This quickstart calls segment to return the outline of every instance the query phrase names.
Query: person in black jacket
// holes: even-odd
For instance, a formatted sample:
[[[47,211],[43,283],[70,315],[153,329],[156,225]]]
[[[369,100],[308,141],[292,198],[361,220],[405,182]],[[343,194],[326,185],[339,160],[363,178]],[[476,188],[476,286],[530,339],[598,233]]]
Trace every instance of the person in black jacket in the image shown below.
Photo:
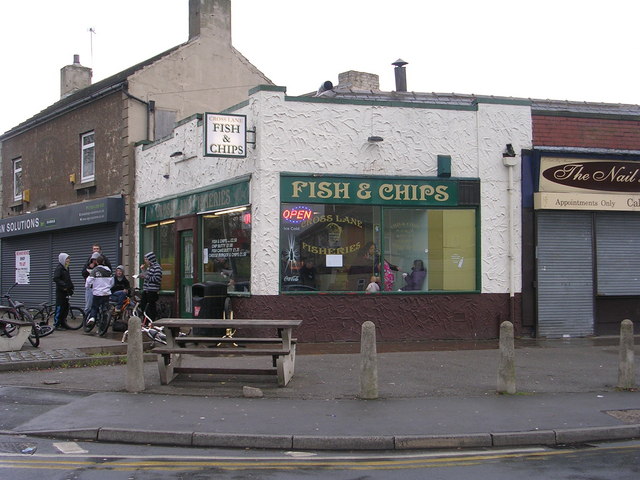
[[[111,290],[111,301],[117,302],[116,309],[118,313],[121,309],[123,304],[126,297],[130,295],[131,286],[129,281],[124,274],[124,268],[121,264],[116,267],[114,278],[114,284]]]
[[[59,254],[58,259],[58,263],[55,269],[52,281],[56,284],[56,306],[54,318],[54,325],[55,329],[66,329],[66,319],[69,309],[69,296],[73,295],[74,291],[74,285],[72,282],[69,270],[70,256],[64,252]]]

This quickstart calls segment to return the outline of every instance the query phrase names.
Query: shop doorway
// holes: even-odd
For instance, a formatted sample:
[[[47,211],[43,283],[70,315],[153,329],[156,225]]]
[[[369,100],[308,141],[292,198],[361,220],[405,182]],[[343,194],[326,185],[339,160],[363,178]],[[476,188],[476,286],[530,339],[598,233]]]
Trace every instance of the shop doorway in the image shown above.
[[[194,255],[193,234],[192,230],[180,231],[180,246],[181,258],[180,262],[179,309],[180,318],[193,318],[192,289],[194,278]]]

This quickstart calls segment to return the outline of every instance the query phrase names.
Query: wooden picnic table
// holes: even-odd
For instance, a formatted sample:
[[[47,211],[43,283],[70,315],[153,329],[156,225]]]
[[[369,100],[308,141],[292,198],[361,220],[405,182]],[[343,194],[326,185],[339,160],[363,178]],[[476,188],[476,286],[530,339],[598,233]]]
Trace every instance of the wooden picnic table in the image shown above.
[[[277,375],[279,386],[286,386],[294,374],[296,341],[292,337],[293,329],[301,324],[303,320],[249,319],[201,319],[164,318],[154,322],[154,326],[163,327],[168,345],[155,347],[152,352],[158,354],[158,364],[161,383],[168,384],[180,373],[230,374]],[[272,365],[268,368],[224,367],[216,366],[214,358],[230,356],[266,356],[272,358]],[[212,359],[211,364],[204,366],[182,366],[182,359],[186,356],[208,357]],[[223,329],[227,334],[210,336],[193,334],[195,330]],[[237,331],[249,330],[260,332],[260,336],[252,337],[232,336]]]

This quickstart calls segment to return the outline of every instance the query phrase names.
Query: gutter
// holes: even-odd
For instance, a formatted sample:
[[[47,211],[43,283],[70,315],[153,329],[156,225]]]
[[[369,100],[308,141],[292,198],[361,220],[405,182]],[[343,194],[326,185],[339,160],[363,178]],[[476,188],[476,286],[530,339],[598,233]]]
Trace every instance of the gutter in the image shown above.
[[[96,92],[91,95],[82,98],[45,115],[36,118],[7,132],[0,136],[0,141],[5,141],[21,134],[41,124],[45,123],[61,116],[69,112],[82,107],[99,99],[112,94],[120,90],[128,97],[141,103],[147,107],[146,124],[146,140],[149,141],[150,115],[155,109],[155,101],[147,102],[133,95],[128,92],[128,81],[124,80]]]
[[[126,80],[98,91],[91,95],[78,100],[45,115],[37,117],[37,118],[13,129],[0,136],[0,141],[4,141],[23,133],[40,124],[45,123],[61,116],[68,112],[79,108],[98,99],[106,96],[121,90],[125,91],[127,84]]]

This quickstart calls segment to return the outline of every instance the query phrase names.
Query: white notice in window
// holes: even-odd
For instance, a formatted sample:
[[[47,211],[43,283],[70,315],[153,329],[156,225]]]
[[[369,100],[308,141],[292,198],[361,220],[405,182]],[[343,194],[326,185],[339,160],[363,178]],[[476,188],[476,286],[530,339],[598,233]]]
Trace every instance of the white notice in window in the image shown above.
[[[339,268],[343,267],[343,256],[341,255],[326,255],[326,267],[332,267]]]

